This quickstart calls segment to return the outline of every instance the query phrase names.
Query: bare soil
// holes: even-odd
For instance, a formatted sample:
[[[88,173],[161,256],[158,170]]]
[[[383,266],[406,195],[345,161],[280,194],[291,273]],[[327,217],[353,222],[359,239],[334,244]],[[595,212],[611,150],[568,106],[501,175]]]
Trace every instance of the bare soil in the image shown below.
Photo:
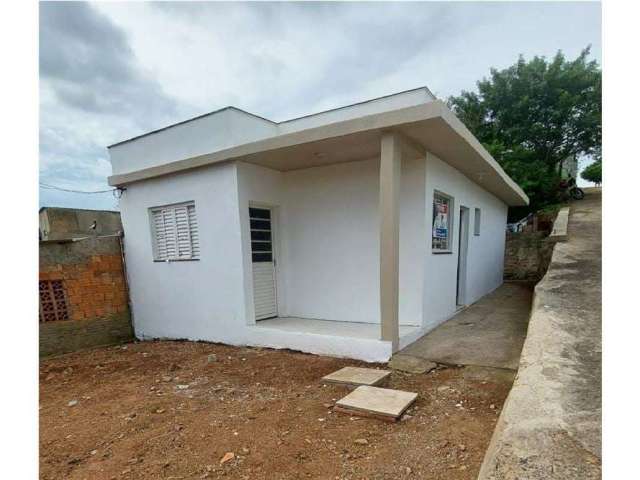
[[[118,479],[153,478],[174,479],[225,478],[242,479],[388,479],[419,478],[456,480],[475,479],[503,403],[513,379],[513,373],[504,370],[443,367],[426,374],[412,375],[394,371],[385,386],[419,393],[418,400],[401,421],[392,424],[369,418],[352,417],[332,411],[335,401],[350,392],[346,386],[320,384],[321,377],[347,365],[366,366],[361,362],[286,351],[186,342],[143,342],[76,353],[40,362],[40,478],[45,479]]]

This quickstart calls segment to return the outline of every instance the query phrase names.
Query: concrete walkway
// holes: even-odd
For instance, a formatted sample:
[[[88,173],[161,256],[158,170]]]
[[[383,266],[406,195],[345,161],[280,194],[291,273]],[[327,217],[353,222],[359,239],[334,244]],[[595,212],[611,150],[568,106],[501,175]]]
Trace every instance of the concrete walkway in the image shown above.
[[[591,189],[582,201],[575,202],[571,205],[567,242],[556,244],[547,274],[537,286],[528,333],[515,383],[507,399],[479,475],[480,480],[517,479],[521,480],[564,479],[601,479],[601,191]]]
[[[520,355],[526,334],[531,305],[532,289],[530,285],[519,283],[505,283],[492,293],[484,297],[426,335],[397,353],[392,360],[391,366],[397,365],[403,360],[411,361],[408,356],[443,364],[481,366],[517,370]]]

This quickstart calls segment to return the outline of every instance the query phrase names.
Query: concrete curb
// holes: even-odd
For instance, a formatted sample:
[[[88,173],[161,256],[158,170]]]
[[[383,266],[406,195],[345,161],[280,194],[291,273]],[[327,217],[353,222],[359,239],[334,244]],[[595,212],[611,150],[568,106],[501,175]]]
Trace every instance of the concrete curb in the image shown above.
[[[567,240],[567,234],[569,221],[569,217],[570,207],[564,207],[559,211],[555,220],[552,231],[548,238],[550,241],[559,242],[563,242]]]
[[[581,223],[584,213],[580,211],[578,219],[581,235],[568,242],[555,244],[548,271],[536,286],[528,330],[516,378],[502,410],[478,476],[478,480],[601,479],[601,411],[598,394],[601,363],[599,337],[600,314],[596,304],[588,304],[588,297],[599,299],[600,277],[592,271],[601,267],[595,249],[598,243],[589,237],[588,225]],[[558,236],[566,238],[569,208],[558,217]]]

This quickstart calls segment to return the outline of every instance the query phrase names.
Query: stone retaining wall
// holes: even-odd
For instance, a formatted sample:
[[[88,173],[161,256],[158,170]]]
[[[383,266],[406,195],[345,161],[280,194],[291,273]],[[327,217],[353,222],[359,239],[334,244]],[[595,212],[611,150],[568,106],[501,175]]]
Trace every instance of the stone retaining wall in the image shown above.
[[[505,280],[518,280],[539,281],[544,275],[548,267],[551,257],[553,249],[553,242],[549,242],[547,236],[547,232],[534,232],[507,233],[505,251],[504,274]]]

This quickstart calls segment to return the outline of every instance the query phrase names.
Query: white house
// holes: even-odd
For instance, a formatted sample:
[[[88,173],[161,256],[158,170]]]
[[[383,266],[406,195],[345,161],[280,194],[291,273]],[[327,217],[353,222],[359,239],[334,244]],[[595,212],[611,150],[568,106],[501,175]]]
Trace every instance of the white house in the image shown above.
[[[528,204],[528,198],[449,109],[426,88],[421,88],[279,123],[229,107],[109,146],[113,173],[108,182],[122,189],[121,210],[136,337],[186,339],[291,349],[384,362],[391,354],[451,317],[463,305],[472,303],[502,284],[507,206]]]

